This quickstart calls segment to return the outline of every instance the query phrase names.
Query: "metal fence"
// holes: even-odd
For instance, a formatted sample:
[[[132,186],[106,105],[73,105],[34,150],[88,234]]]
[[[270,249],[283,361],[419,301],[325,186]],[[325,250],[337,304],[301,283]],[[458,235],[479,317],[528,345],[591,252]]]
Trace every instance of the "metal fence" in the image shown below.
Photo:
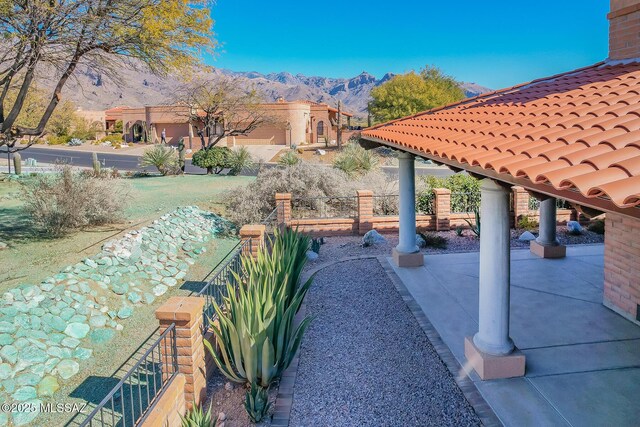
[[[160,336],[80,425],[80,427],[93,426],[106,426],[131,427],[141,424],[146,418],[152,405],[159,399],[178,373],[178,368],[175,324],[171,324]]]
[[[292,200],[292,219],[303,219],[342,218],[353,218],[357,217],[357,196],[351,196],[349,197],[324,197],[300,198]]]
[[[277,215],[278,209],[278,205],[260,224],[265,225],[266,229],[265,231],[268,236],[272,235],[279,226],[278,221]],[[281,203],[283,202],[278,202]]]
[[[212,277],[200,291],[195,295],[206,299],[203,313],[204,319],[203,326],[204,330],[208,329],[210,321],[216,317],[213,301],[220,306],[224,297],[227,296],[227,283],[231,283],[234,287],[239,285],[234,274],[242,277],[242,265],[241,256],[249,252],[251,247],[251,239],[238,243],[213,271]]]
[[[559,209],[572,209],[572,206],[566,200],[562,199],[556,199],[556,208]],[[540,206],[540,201],[534,197],[530,197],[529,200],[529,209],[532,210],[539,210]]]

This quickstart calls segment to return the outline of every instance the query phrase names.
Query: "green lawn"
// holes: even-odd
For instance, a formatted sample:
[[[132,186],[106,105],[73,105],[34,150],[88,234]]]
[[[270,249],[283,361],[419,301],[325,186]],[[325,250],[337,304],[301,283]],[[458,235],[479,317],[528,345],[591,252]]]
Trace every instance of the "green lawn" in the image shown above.
[[[0,241],[8,243],[10,248],[0,252],[0,293],[24,283],[38,284],[42,280],[66,267],[98,252],[103,242],[117,237],[126,230],[137,229],[179,206],[196,205],[203,209],[218,212],[222,210],[220,203],[223,193],[238,186],[248,184],[254,177],[191,176],[177,177],[155,177],[128,179],[132,188],[129,205],[126,211],[126,222],[110,226],[83,230],[60,239],[48,239],[39,232],[22,211],[21,203],[15,196],[19,189],[19,184],[12,182],[0,182]],[[150,305],[138,306],[131,318],[121,321],[124,327],[108,344],[93,347],[93,357],[82,362],[80,372],[64,383],[51,401],[66,403],[88,401],[95,404],[113,387],[130,366],[122,366],[133,352],[140,354],[148,347],[139,348],[157,328],[154,310],[169,297],[189,294],[210,271],[237,244],[237,239],[213,239],[206,244],[207,250],[189,270],[183,285],[173,288]],[[35,425],[62,425],[69,420],[71,414],[43,414],[35,419]]]

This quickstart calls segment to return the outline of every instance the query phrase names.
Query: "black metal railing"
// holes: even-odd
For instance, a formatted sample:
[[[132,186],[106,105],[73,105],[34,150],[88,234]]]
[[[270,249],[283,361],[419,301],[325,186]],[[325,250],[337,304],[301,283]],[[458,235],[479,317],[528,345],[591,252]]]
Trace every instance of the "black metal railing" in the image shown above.
[[[234,286],[239,286],[235,274],[242,278],[242,264],[241,257],[251,251],[251,239],[238,243],[213,271],[211,277],[206,284],[196,295],[206,299],[204,307],[203,318],[203,326],[204,330],[208,329],[210,321],[215,319],[216,316],[213,303],[214,301],[220,306],[224,297],[227,296],[227,283],[231,283]]]
[[[159,399],[178,373],[178,365],[175,324],[171,324],[160,336],[80,425],[80,427],[95,426],[132,427],[141,424],[147,416],[152,405]]]
[[[275,232],[275,230],[279,228],[280,224],[278,224],[278,220],[277,216],[278,210],[278,206],[271,211],[271,213],[260,223],[266,227],[265,233],[270,236]],[[278,202],[281,204],[283,202]]]
[[[311,219],[334,218],[353,218],[357,217],[357,196],[350,196],[348,197],[320,197],[298,198],[292,200],[292,219]]]

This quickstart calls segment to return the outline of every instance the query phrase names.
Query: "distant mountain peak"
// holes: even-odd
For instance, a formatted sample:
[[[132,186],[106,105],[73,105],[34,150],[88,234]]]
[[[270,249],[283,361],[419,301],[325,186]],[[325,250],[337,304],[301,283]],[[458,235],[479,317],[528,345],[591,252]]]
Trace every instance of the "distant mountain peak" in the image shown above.
[[[286,71],[264,74],[256,71],[240,72],[217,68],[210,71],[212,77],[224,75],[237,77],[241,81],[245,78],[247,86],[254,85],[263,92],[267,101],[274,101],[281,97],[289,101],[306,100],[334,105],[341,100],[345,110],[361,117],[365,117],[371,89],[393,78],[396,74],[386,73],[379,79],[366,71],[350,78],[334,78],[291,73]],[[124,69],[117,84],[85,67],[77,72],[76,78],[65,87],[63,95],[85,110],[103,110],[119,105],[141,106],[175,102],[170,98],[181,82],[175,77],[160,78],[148,72]],[[474,96],[491,90],[474,83],[464,83],[460,85],[467,96]],[[45,87],[50,87],[50,79],[38,83]]]

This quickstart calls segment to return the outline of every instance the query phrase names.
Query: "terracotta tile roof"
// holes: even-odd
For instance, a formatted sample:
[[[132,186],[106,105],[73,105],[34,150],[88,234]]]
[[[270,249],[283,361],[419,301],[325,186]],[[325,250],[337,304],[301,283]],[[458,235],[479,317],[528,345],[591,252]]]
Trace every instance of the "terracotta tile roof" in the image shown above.
[[[451,105],[363,130],[363,138],[399,148],[407,148],[426,157],[463,167],[472,166],[476,172],[486,170],[520,179],[540,188],[541,184],[551,185],[557,190],[567,190],[568,195],[578,193],[587,198],[606,198],[619,208],[640,207],[640,62],[601,63],[585,68],[487,94]]]

